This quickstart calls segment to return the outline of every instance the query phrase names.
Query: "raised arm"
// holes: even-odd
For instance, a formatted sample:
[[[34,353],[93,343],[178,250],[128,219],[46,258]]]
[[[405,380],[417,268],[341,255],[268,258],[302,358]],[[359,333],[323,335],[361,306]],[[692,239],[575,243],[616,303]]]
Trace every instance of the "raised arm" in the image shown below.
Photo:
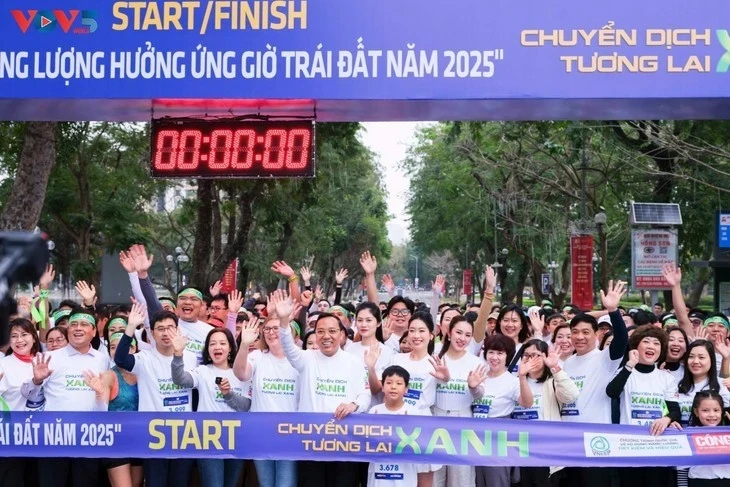
[[[611,360],[616,360],[622,358],[625,354],[628,343],[628,334],[625,323],[618,308],[621,299],[626,293],[625,283],[621,281],[616,281],[616,285],[612,279],[609,283],[608,293],[601,290],[601,297],[604,308],[609,312],[609,316],[613,330],[613,340],[609,348],[609,351]]]
[[[249,347],[258,340],[258,324],[252,321],[253,322],[248,323],[242,328],[240,337],[241,343],[233,365],[233,371],[235,376],[240,380],[245,382],[251,379],[253,372],[253,368],[251,364],[248,360],[249,352]]]
[[[484,340],[486,336],[488,317],[491,311],[495,296],[494,293],[496,285],[496,274],[490,265],[485,267],[485,284],[484,295],[481,302],[477,318],[474,325],[474,340],[478,343]]]
[[[143,298],[146,303],[149,320],[151,323],[151,317],[163,310],[162,306],[157,297],[153,286],[148,274],[148,271],[153,262],[154,256],[151,254],[148,255],[144,246],[138,244],[133,246],[129,249],[129,253],[133,259],[137,271],[140,288]]]
[[[299,282],[299,278],[291,267],[285,261],[276,261],[271,265],[271,270],[286,279],[288,284],[288,292],[294,301],[298,301],[300,295]]]
[[[348,274],[348,269],[342,268],[336,273],[335,278],[336,286],[335,290],[334,305],[337,305],[341,303],[343,287],[343,281],[347,278]]]
[[[685,331],[690,341],[695,338],[695,332],[689,318],[688,312],[681,289],[681,277],[682,279],[681,269],[673,263],[666,263],[663,267],[663,276],[672,288],[672,304],[674,309],[674,313],[681,329]]]
[[[120,340],[117,346],[114,358],[115,363],[119,368],[132,372],[136,363],[134,356],[129,353],[133,337],[136,329],[144,320],[145,310],[144,306],[138,304],[134,304],[128,318],[128,321],[124,336]]]
[[[228,313],[225,327],[231,332],[234,337],[236,336],[236,324],[238,313],[242,306],[244,298],[242,293],[235,289],[229,293],[228,300]]]
[[[638,350],[635,349],[628,352],[628,359],[626,363],[609,383],[606,388],[606,394],[613,399],[619,399],[634,368],[638,362],[639,358]]]
[[[295,345],[293,338],[291,328],[289,324],[295,311],[295,308],[290,298],[286,297],[286,293],[279,289],[270,295],[269,299],[275,306],[276,314],[279,318],[280,328],[279,332],[283,350],[285,355],[290,363],[297,371],[302,372],[305,370],[306,366],[305,352]]]
[[[435,324],[439,323],[438,322],[438,308],[440,304],[440,298],[443,293],[445,289],[445,276],[441,275],[437,275],[435,281],[432,282],[432,296],[430,310],[432,319]]]
[[[377,262],[375,257],[371,255],[368,250],[361,255],[360,262],[362,268],[365,273],[365,278],[368,302],[369,301],[377,304],[379,300],[378,297],[378,290],[375,278],[375,272],[377,268]]]

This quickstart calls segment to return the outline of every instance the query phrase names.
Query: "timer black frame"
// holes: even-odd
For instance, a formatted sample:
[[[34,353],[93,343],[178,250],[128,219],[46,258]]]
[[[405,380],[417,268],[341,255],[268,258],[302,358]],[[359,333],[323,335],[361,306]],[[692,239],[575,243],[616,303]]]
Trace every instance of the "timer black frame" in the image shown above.
[[[223,179],[230,178],[311,178],[315,176],[316,150],[316,129],[314,120],[258,120],[222,119],[212,120],[163,118],[151,120],[150,164],[152,178],[180,178],[190,179],[207,178]]]

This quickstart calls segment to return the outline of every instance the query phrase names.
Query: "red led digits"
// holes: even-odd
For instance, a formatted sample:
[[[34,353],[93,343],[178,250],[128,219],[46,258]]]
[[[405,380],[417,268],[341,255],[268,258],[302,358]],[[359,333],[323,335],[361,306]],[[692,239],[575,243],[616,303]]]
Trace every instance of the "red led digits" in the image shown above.
[[[271,129],[266,132],[263,160],[263,168],[276,170],[281,169],[284,165],[286,154],[287,131],[283,129]]]
[[[179,134],[177,130],[162,130],[157,134],[156,153],[154,160],[154,167],[159,170],[171,170],[175,169],[177,161],[177,153]]]
[[[202,139],[200,130],[185,130],[181,132],[178,149],[178,155],[177,168],[181,170],[194,170],[198,168],[200,156],[200,150]]]
[[[233,138],[231,169],[248,169],[253,166],[254,152],[253,148],[254,148],[256,141],[256,131],[248,129],[235,131]]]
[[[210,137],[210,144],[208,162],[208,167],[212,170],[225,170],[229,169],[231,160],[231,153],[233,134],[231,130],[220,129],[222,130],[213,130]]]
[[[292,129],[289,133],[287,144],[286,167],[289,169],[302,169],[306,168],[308,161],[308,156],[311,138],[311,134],[309,130],[305,129]]]
[[[273,122],[251,121],[183,120],[165,119],[152,122],[151,160],[153,177],[191,178],[260,177],[311,177],[314,173],[314,124],[310,121],[279,121]]]

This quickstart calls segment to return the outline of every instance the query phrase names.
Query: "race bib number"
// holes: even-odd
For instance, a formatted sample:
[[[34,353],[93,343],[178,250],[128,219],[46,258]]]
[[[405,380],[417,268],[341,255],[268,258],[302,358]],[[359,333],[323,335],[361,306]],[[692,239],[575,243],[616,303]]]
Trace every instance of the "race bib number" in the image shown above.
[[[576,416],[580,415],[580,413],[575,402],[570,404],[565,404],[561,411],[561,416]]]
[[[517,411],[517,410],[512,413],[512,419],[523,420],[535,420],[539,419],[539,415],[537,410],[533,409],[529,409],[525,410],[521,410]]]
[[[375,470],[375,480],[387,480],[400,481],[404,480],[404,475],[399,465],[397,464],[378,464]]]
[[[163,399],[163,406],[165,407],[186,406],[189,402],[189,397],[186,395],[182,396],[168,397]]]
[[[404,398],[406,399],[410,399],[414,401],[418,401],[421,397],[422,391],[413,389],[408,389],[408,391],[404,394]]]
[[[473,417],[478,418],[487,418],[490,410],[490,404],[474,404],[472,407]]]
[[[631,424],[643,426],[650,425],[653,421],[662,417],[662,411],[658,410],[651,410],[643,409],[645,410],[631,409]]]

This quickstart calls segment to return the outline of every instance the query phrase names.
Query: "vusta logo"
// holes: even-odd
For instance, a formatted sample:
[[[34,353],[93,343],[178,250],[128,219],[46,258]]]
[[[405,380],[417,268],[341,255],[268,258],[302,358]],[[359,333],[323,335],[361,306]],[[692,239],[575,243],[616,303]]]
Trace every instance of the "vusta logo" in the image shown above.
[[[11,10],[11,14],[20,29],[23,33],[27,33],[31,26],[36,30],[42,32],[50,32],[55,30],[57,26],[61,29],[63,33],[88,34],[95,32],[98,26],[96,19],[96,11],[86,10],[20,10]],[[76,27],[73,26],[80,14],[81,20],[81,25]]]

